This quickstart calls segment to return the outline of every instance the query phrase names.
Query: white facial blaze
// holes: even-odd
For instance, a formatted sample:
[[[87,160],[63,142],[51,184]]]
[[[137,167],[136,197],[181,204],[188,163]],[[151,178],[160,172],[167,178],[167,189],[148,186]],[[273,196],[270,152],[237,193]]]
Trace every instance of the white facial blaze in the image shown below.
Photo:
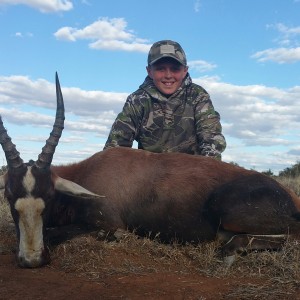
[[[29,195],[30,194],[31,194],[36,182],[34,176],[33,176],[31,171],[31,167],[28,167],[26,176],[24,177],[23,182],[23,186]]]
[[[43,239],[43,226],[42,213],[45,207],[44,199],[38,198],[33,198],[31,195],[35,182],[34,178],[31,173],[30,167],[23,181],[23,185],[27,192],[28,197],[24,198],[19,198],[15,204],[15,208],[19,214],[19,224],[20,237],[19,252],[18,256],[23,260],[29,263],[34,264],[40,261],[42,252],[44,248]]]

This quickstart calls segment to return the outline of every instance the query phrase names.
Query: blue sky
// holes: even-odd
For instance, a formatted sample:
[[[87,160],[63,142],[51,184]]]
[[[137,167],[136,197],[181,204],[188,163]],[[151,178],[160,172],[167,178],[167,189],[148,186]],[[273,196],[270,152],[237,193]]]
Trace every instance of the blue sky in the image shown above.
[[[194,82],[203,86],[210,94],[216,110],[220,113],[223,129],[228,145],[223,155],[223,160],[261,171],[270,169],[275,173],[293,165],[300,159],[300,0],[127,0],[104,1],[88,0],[79,1],[39,0],[0,0],[0,113],[11,137],[24,160],[36,159],[50,133],[55,113],[55,71],[59,74],[66,107],[65,129],[52,163],[67,163],[83,159],[102,149],[111,126],[117,114],[122,108],[128,94],[136,90],[145,78],[147,54],[152,43],[162,39],[172,39],[178,41],[186,51],[190,74]],[[0,165],[5,164],[5,155],[0,152]]]

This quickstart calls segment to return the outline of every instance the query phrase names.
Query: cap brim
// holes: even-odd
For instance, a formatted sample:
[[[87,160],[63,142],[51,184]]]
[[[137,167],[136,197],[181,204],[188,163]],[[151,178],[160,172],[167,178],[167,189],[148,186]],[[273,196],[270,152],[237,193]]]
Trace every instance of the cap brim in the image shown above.
[[[184,62],[180,60],[176,57],[171,54],[164,54],[154,60],[150,63],[148,64],[151,65],[152,65],[158,61],[164,58],[171,58],[175,60],[181,64],[181,65],[186,66],[186,62],[185,64]]]

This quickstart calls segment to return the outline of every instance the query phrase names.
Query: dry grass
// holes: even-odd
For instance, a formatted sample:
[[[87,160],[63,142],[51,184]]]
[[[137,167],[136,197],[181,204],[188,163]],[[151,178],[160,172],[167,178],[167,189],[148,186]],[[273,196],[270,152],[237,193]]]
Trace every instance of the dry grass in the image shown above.
[[[14,226],[11,215],[9,207],[7,203],[3,197],[3,193],[1,193],[0,196],[0,254],[5,253],[12,250],[14,248],[15,242],[15,237]]]
[[[59,267],[68,272],[73,272],[80,273],[85,276],[99,277],[114,273],[121,274],[136,274],[174,271],[180,273],[196,273],[201,270],[205,273],[215,263],[221,265],[217,257],[216,247],[215,243],[210,243],[197,246],[184,246],[173,244],[172,245],[162,244],[157,241],[146,238],[139,238],[134,234],[129,232],[118,242],[113,242],[99,241],[91,235],[84,235],[64,243],[53,249],[52,255]]]
[[[296,177],[278,177],[275,179],[283,185],[294,191],[299,197],[300,195],[300,176]]]
[[[233,299],[254,299],[258,297],[264,299],[292,299],[300,285],[300,249],[298,241],[288,241],[281,252],[253,252],[241,257],[229,268],[225,267],[220,257],[216,242],[205,243],[195,246],[189,245],[185,246],[160,244],[156,241],[138,237],[129,232],[120,242],[97,241],[92,235],[84,235],[64,243],[52,250],[53,262],[50,267],[77,274],[79,276],[95,280],[111,275],[124,276],[130,274],[140,275],[152,273],[170,272],[180,274],[200,274],[211,277],[221,278],[246,278],[259,279],[257,284],[237,284],[226,297]]]
[[[292,240],[287,241],[281,252],[252,252],[240,257],[229,269],[222,262],[216,242],[205,243],[195,246],[189,245],[183,246],[175,244],[170,245],[162,244],[157,241],[138,237],[132,233],[128,233],[118,242],[98,241],[95,233],[81,235],[65,242],[51,249],[52,262],[48,268],[63,270],[68,273],[73,273],[91,280],[97,280],[110,275],[145,274],[161,272],[170,272],[180,274],[200,274],[211,277],[222,278],[247,278],[258,279],[258,283],[236,285],[224,298],[233,299],[295,299],[294,295],[299,292],[300,280],[300,241]],[[15,237],[12,233],[11,218],[7,203],[0,198],[0,235],[1,241],[0,252],[11,251],[15,243]],[[299,196],[300,186],[299,179],[288,179],[289,187],[294,189]]]
[[[6,201],[3,196],[3,193],[1,193],[0,196],[0,230],[6,230],[7,228],[7,224],[8,224],[12,222],[12,218],[10,212],[9,206],[8,206]]]

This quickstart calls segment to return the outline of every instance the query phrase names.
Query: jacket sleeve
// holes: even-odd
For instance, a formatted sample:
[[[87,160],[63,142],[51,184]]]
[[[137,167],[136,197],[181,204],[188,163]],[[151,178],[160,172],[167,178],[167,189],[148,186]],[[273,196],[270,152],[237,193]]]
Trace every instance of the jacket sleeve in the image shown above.
[[[211,100],[209,94],[205,91],[204,91],[197,96],[198,100],[195,108],[196,136],[197,134],[198,149],[201,155],[208,156],[212,156],[220,160],[221,160],[221,153],[225,150],[226,146],[226,142],[225,138],[222,133],[222,127],[220,121],[220,116],[218,112],[214,108]]]
[[[128,147],[132,147],[133,142],[135,139],[137,130],[138,130],[139,119],[138,115],[139,115],[137,107],[133,103],[133,99],[131,94],[127,99],[122,110],[118,115],[116,119],[113,124],[104,148],[104,149],[121,146]]]

